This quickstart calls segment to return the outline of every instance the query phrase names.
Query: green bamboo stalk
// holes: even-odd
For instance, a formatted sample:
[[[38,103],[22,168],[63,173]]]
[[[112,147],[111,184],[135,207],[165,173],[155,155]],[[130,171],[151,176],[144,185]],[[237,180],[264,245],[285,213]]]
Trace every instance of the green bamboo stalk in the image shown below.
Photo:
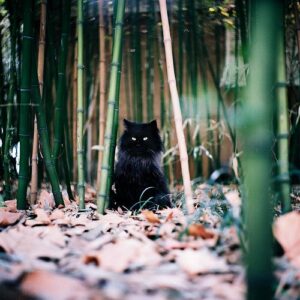
[[[21,77],[20,119],[19,126],[20,152],[20,164],[17,197],[17,209],[26,209],[27,186],[30,179],[29,174],[30,141],[30,131],[29,112],[30,98],[31,66],[32,59],[33,39],[32,33],[33,33],[33,0],[24,0],[23,5],[23,25],[22,44]]]
[[[218,128],[216,132],[217,135],[216,140],[216,147],[215,154],[216,152],[215,159],[215,166],[218,170],[221,166],[221,141],[219,132],[219,128],[221,119],[221,103],[222,99],[220,97],[220,93],[218,93],[217,98],[217,104],[216,121],[218,125]],[[221,51],[220,46],[221,40],[220,25],[215,25],[214,33],[215,45],[216,68],[215,77],[216,75],[216,82],[220,83],[221,71]]]
[[[110,164],[112,160],[111,156],[115,150],[112,148],[116,141],[111,139],[117,137],[112,135],[116,132],[116,128],[118,124],[113,122],[117,120],[116,119],[115,115],[117,111],[117,107],[119,95],[118,96],[120,81],[120,77],[119,73],[121,68],[120,64],[121,56],[122,43],[123,29],[123,24],[125,9],[125,0],[118,0],[117,7],[115,27],[113,41],[112,62],[110,76],[110,82],[108,100],[108,106],[106,123],[105,136],[104,152],[103,157],[101,177],[100,188],[98,192],[97,200],[98,206],[98,211],[103,214],[109,194],[111,182],[112,169]]]
[[[183,111],[183,42],[184,30],[183,5],[183,0],[178,0],[178,88],[180,100],[181,108]]]
[[[134,5],[135,3],[134,17],[132,17],[133,34],[132,39],[132,48],[134,49],[133,56],[133,70],[134,76],[133,81],[134,87],[133,92],[135,108],[135,117],[136,121],[141,122],[143,121],[143,109],[142,86],[141,65],[141,61],[140,28],[140,18],[139,9],[140,2],[139,0],[135,0]]]
[[[46,116],[43,103],[41,97],[36,65],[36,61],[37,60],[33,59],[32,85],[33,97],[33,101],[35,105],[35,110],[40,143],[44,161],[47,172],[52,188],[52,192],[54,196],[55,202],[57,206],[64,205],[64,203],[60,189],[58,177],[54,161],[54,158],[51,151],[47,126]]]
[[[275,79],[279,32],[278,20],[280,11],[279,6],[280,1],[264,0],[251,0],[250,24],[252,29],[250,55],[250,75],[241,120],[243,126],[241,132],[244,144],[243,168],[245,176],[244,180],[246,189],[246,226],[248,237],[247,270],[248,300],[267,299],[272,299],[273,278],[272,273],[272,237],[271,224],[272,220],[270,192],[270,180],[271,158],[272,134],[271,130],[273,101],[272,93]]]
[[[233,103],[234,111],[233,122],[234,140],[232,141],[233,143],[233,150],[234,156],[237,152],[237,104],[239,93],[239,70],[238,72],[239,66],[239,25],[238,18],[236,15],[235,20],[235,34],[234,51],[234,55],[235,59],[234,63],[235,67],[235,82],[234,89],[233,94],[234,92],[233,99]],[[241,1],[237,1],[235,2],[239,2]]]
[[[6,116],[7,114],[6,126],[6,130],[4,146],[4,184],[5,182],[4,191],[4,199],[11,199],[10,173],[9,171],[10,157],[9,151],[15,129],[13,126],[13,108],[15,92],[16,84],[16,32],[17,28],[16,17],[16,3],[6,2],[7,8],[9,12],[10,26],[10,37],[11,49],[10,47],[11,63],[9,77],[9,88],[7,104],[7,109]]]
[[[67,119],[65,119],[64,132],[64,142],[63,161],[63,165],[65,181],[67,189],[68,196],[70,200],[74,200],[74,198],[73,193],[71,188],[70,171],[71,170],[70,163],[71,150],[69,146],[67,145],[70,145],[69,133],[68,128]]]
[[[0,131],[0,137],[1,141],[4,141],[6,136],[6,125],[7,121],[6,110],[5,103],[6,105],[5,96],[6,92],[5,85],[5,80],[3,64],[3,58],[2,51],[0,51],[0,106],[0,128],[4,129]],[[0,168],[2,167],[3,163],[2,164],[3,152],[3,147],[0,147]],[[2,23],[3,17],[1,13],[0,16],[0,24]],[[2,46],[2,33],[0,36],[0,42]],[[1,34],[3,31],[2,26],[0,26]],[[0,179],[2,179],[2,176],[0,176]]]
[[[249,59],[248,56],[248,42],[247,23],[247,5],[246,5],[244,0],[236,0],[235,2],[237,18],[238,18],[238,22],[240,31],[241,42],[243,61],[244,59],[244,64],[247,64]]]
[[[278,109],[277,118],[278,116],[277,122],[278,130],[277,134],[278,144],[278,170],[280,195],[282,210],[283,212],[287,212],[291,210],[290,191],[289,163],[289,133],[288,104],[286,84],[286,73],[284,35],[285,37],[284,28],[284,13],[283,4],[280,8],[281,12],[278,22],[279,22],[280,26],[278,26],[279,35],[278,44],[278,60],[277,81],[278,81],[276,90],[277,94],[277,105]]]
[[[66,109],[66,101],[65,97],[66,83],[66,68],[68,52],[68,43],[69,31],[70,19],[71,5],[71,1],[63,1],[62,14],[62,25],[60,43],[60,52],[58,62],[58,71],[56,97],[54,118],[54,130],[53,149],[53,153],[56,163],[63,143],[64,129],[64,120]]]
[[[85,193],[85,185],[84,162],[83,136],[84,114],[84,107],[83,109],[84,101],[84,90],[83,83],[84,79],[83,48],[83,12],[83,0],[77,0],[77,26],[78,44],[77,42],[78,50],[78,63],[77,67],[78,71],[77,88],[77,98],[78,96],[77,105],[77,143],[78,177],[78,185],[79,205],[82,210],[85,206],[85,201],[84,197]]]
[[[148,121],[149,121],[153,120],[154,116],[153,97],[154,97],[153,93],[154,71],[154,57],[153,53],[154,35],[154,20],[155,6],[155,2],[152,0],[148,0],[147,3],[148,9],[147,32],[146,49],[147,47],[147,63],[146,72],[147,84],[146,88],[147,94],[147,117]]]

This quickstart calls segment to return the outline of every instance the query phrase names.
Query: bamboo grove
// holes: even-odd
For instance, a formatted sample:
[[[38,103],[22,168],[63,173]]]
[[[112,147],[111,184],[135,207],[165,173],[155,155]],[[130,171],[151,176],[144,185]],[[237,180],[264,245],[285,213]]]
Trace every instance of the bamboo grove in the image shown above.
[[[84,209],[85,184],[91,184],[97,191],[99,211],[104,212],[111,187],[117,136],[122,127],[118,125],[123,118],[143,122],[157,119],[165,147],[163,163],[170,187],[174,190],[182,184],[179,155],[167,69],[159,1],[147,0],[32,1],[2,1],[0,3],[0,182],[0,201],[17,198],[18,209],[25,209],[36,201],[36,196],[42,184],[51,187],[57,205],[63,205],[62,189],[66,189],[70,200],[79,197],[80,208]],[[264,276],[265,284],[272,282],[271,252],[272,246],[271,226],[272,210],[269,204],[280,204],[283,212],[291,211],[290,192],[291,186],[300,182],[300,146],[299,98],[300,72],[299,3],[295,1],[246,0],[238,1],[170,0],[167,5],[177,86],[193,187],[209,178],[214,170],[227,173],[241,186],[245,203],[245,223],[249,231],[248,281],[251,291],[248,299],[256,299],[265,292],[265,300],[273,293],[263,285],[256,289],[258,272]],[[258,240],[252,235],[261,230],[260,238],[269,244],[262,252]],[[258,252],[262,255],[258,269],[252,268]],[[269,191],[268,186],[272,187],[272,199]]]

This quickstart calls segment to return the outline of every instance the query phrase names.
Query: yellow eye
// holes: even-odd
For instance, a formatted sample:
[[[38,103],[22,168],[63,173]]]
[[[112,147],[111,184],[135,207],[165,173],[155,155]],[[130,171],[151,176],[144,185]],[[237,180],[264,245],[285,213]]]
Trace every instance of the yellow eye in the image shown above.
[[[145,141],[148,140],[148,137],[143,137],[144,142]]]
[[[130,138],[134,141],[136,141],[136,138],[134,137]]]

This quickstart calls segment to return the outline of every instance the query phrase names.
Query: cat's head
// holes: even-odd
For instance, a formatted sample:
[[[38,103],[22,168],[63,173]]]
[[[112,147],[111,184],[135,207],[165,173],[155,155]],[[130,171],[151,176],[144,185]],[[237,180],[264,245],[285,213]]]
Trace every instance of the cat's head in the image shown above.
[[[163,147],[156,121],[155,120],[148,123],[139,123],[131,122],[125,119],[124,120],[124,124],[125,130],[123,134],[120,139],[120,150],[124,151],[133,156],[151,156],[160,153],[163,149]]]

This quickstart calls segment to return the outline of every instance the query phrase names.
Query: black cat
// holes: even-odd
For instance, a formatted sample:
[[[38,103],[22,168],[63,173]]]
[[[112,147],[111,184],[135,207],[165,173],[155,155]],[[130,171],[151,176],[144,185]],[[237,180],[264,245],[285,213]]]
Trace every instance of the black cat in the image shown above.
[[[159,133],[156,121],[148,123],[135,123],[124,119],[125,130],[120,138],[119,145],[118,160],[115,168],[114,179],[114,187],[111,195],[110,208],[124,207],[131,210],[136,210],[142,208],[153,209],[171,206],[169,191],[161,166],[161,156],[163,149],[163,145]]]

